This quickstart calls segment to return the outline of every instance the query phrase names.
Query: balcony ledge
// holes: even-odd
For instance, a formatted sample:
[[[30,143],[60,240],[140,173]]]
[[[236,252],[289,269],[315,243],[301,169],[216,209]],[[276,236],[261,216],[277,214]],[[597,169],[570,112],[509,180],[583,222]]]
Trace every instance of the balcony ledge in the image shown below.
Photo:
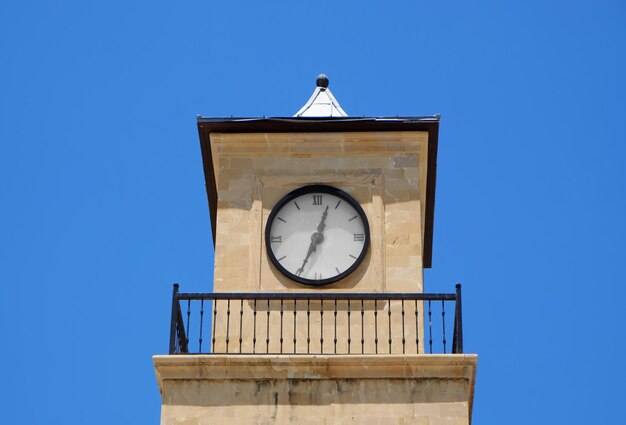
[[[325,355],[321,354],[271,355],[262,354],[254,355],[217,355],[154,355],[153,361],[160,390],[164,380],[196,380],[235,379],[267,380],[284,379],[346,379],[355,378],[362,379],[407,378],[422,379],[435,378],[468,380],[473,389],[478,356],[474,354],[467,354],[373,355]]]

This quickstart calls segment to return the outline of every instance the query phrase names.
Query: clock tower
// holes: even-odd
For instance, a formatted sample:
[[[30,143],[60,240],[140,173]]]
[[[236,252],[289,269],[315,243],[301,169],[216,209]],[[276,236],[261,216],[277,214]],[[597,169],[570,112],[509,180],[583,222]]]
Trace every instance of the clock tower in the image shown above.
[[[432,264],[433,225],[439,117],[348,117],[328,87],[328,77],[319,75],[312,97],[293,117],[261,118],[197,118],[215,250],[214,293],[183,293],[174,285],[169,355],[153,357],[162,398],[162,424],[196,424],[228,420],[237,423],[398,423],[461,424],[470,423],[477,356],[463,353],[461,294],[459,285],[449,294],[425,294],[423,270]]]

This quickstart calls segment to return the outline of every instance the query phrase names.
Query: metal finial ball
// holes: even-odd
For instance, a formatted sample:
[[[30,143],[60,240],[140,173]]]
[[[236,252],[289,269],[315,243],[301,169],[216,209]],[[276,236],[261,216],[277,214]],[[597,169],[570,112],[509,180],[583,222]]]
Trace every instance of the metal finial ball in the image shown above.
[[[319,74],[317,77],[316,82],[316,86],[318,87],[327,88],[329,84],[329,82],[328,77],[324,74]]]

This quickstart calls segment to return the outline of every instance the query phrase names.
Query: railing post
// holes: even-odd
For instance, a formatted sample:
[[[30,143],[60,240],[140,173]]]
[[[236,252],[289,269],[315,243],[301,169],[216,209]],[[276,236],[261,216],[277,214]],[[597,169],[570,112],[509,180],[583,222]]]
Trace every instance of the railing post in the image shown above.
[[[178,296],[178,292],[179,284],[174,282],[173,287],[172,299],[171,320],[170,334],[169,349],[169,354],[175,354],[176,350],[176,336],[179,304],[177,294]]]
[[[454,352],[462,354],[463,352],[463,338],[462,315],[462,305],[461,284],[457,282],[456,287],[456,298],[455,325],[456,331],[455,333],[456,351]]]

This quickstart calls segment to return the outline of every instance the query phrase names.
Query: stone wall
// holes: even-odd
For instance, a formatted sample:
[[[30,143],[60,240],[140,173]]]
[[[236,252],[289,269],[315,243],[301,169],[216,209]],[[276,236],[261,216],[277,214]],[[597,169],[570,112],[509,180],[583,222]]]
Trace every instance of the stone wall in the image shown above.
[[[211,134],[211,144],[218,194],[214,288],[218,292],[257,291],[306,291],[311,289],[295,283],[278,273],[267,259],[263,238],[264,228],[270,211],[280,198],[297,187],[317,183],[335,186],[351,194],[363,207],[369,221],[372,241],[368,257],[352,275],[337,284],[327,287],[325,291],[371,292],[421,292],[423,288],[423,269],[422,256],[428,138],[426,132],[352,132],[348,133],[287,133]]]

